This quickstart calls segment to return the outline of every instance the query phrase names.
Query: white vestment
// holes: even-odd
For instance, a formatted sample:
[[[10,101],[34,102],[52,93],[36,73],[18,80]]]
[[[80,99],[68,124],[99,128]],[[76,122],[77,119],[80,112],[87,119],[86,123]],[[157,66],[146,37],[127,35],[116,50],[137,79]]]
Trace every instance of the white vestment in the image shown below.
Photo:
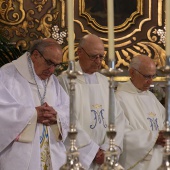
[[[36,84],[28,66],[28,58],[29,53],[26,53],[18,59],[4,66],[0,70],[0,137],[1,135],[0,144],[0,170],[41,170],[40,140],[40,129],[42,126],[42,124],[37,123],[36,117],[37,113],[35,107],[40,106],[40,100],[39,98]],[[44,102],[46,102],[56,110],[57,114],[57,118],[58,122],[56,126],[52,125],[47,127],[48,130],[49,146],[52,170],[58,170],[66,161],[65,147],[63,143],[67,135],[68,130],[69,126],[69,100],[68,96],[58,82],[58,81],[53,74],[49,79],[47,85],[47,89],[45,97]],[[41,80],[36,76],[36,80],[41,94],[43,94],[44,88]],[[55,132],[57,126],[60,127],[60,132],[62,136],[62,140],[59,140]],[[19,136],[19,139],[16,138]]]
[[[123,151],[122,155],[120,157],[120,162],[125,168],[127,170],[133,169],[134,170],[155,170],[161,165],[162,159],[162,153],[163,151],[161,146],[155,144],[158,136],[159,130],[163,130],[164,126],[165,116],[165,109],[162,105],[157,99],[154,94],[149,91],[140,91],[132,84],[130,80],[124,83],[119,83],[116,93],[116,96],[120,103],[124,111],[127,121],[124,140]]]
[[[108,130],[108,117],[109,95],[109,90],[108,79],[104,76],[97,72],[90,76],[86,74],[77,76],[76,83],[75,91],[76,95],[76,120],[77,120],[76,124],[78,131],[78,135],[76,141],[76,145],[79,149],[80,156],[79,158],[81,163],[85,169],[96,169],[97,165],[92,163],[95,156],[99,148],[104,149],[102,150],[107,150],[109,146],[109,142],[105,132]],[[117,132],[116,140],[115,144],[121,148],[123,139],[124,129],[124,123],[125,119],[124,116],[123,111],[116,102],[116,112],[115,110],[116,118],[116,128]],[[63,74],[58,77],[60,83],[69,95],[69,80],[67,79],[67,75]],[[75,63],[76,71],[82,71],[80,67],[79,62]],[[85,77],[87,77],[90,84],[87,84]],[[97,81],[99,83],[94,83]],[[96,80],[94,78],[95,75]]]

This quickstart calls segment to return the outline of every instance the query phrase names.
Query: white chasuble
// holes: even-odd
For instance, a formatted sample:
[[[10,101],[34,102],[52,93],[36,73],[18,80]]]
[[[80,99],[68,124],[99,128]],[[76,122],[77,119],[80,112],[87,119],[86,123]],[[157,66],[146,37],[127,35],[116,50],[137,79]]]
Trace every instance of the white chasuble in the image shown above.
[[[3,135],[3,140],[0,140],[0,170],[42,170],[46,168],[52,170],[59,170],[62,165],[66,162],[66,151],[63,142],[65,139],[68,131],[69,125],[69,99],[67,95],[59,84],[55,76],[53,74],[49,79],[47,85],[47,90],[44,101],[54,108],[57,112],[58,128],[62,136],[62,140],[58,138],[58,134],[54,133],[56,128],[49,126],[46,129],[45,133],[48,149],[43,150],[41,147],[40,141],[46,141],[41,137],[45,137],[42,135],[43,129],[43,125],[33,121],[36,114],[36,107],[41,105],[37,90],[36,84],[33,78],[30,73],[28,66],[28,53],[26,53],[18,59],[4,66],[0,69],[1,83],[4,86],[1,86],[0,91],[1,91],[0,95],[4,95],[0,99],[0,114],[0,119],[0,128],[5,129],[6,133],[0,131],[0,135]],[[41,95],[44,91],[44,86],[41,80],[37,78],[37,82]],[[31,137],[27,141],[23,141],[22,139],[28,131],[28,129],[31,129]],[[41,154],[45,151],[49,152],[45,158]],[[62,128],[62,134],[60,128],[60,124]],[[33,128],[28,127],[33,125]],[[11,126],[10,130],[6,131]],[[11,119],[7,119],[8,116]]]
[[[117,89],[116,96],[120,103],[124,111],[124,113],[127,119],[124,141],[123,152],[120,158],[120,162],[125,168],[127,170],[133,169],[134,170],[156,170],[160,165],[162,161],[162,147],[155,144],[160,130],[163,130],[164,126],[165,114],[165,109],[152,93],[150,91],[146,91],[140,92],[129,80],[128,82],[119,84]]]
[[[78,92],[77,94],[76,92],[76,117],[78,121],[77,123],[80,123],[85,132],[87,132],[90,137],[93,141],[99,145],[103,144],[105,140],[106,132],[108,124],[108,120],[107,107],[106,107],[108,100],[102,100],[104,99],[101,93],[98,93],[102,90],[99,84],[76,84],[76,88]],[[88,139],[78,138],[77,140],[78,146],[82,146],[87,145],[86,140]],[[82,94],[78,93],[80,92],[84,92]],[[80,100],[81,102],[83,104],[80,104]]]
[[[90,170],[98,169],[98,165],[94,164],[93,160],[99,148],[106,151],[109,147],[109,141],[107,137],[106,133],[108,129],[108,117],[109,95],[109,85],[107,77],[104,76],[97,72],[93,75],[89,75],[85,74],[80,76],[77,76],[75,89],[76,97],[76,125],[78,133],[76,140],[76,144],[78,147],[80,155],[79,158],[81,163],[85,169]],[[121,143],[123,139],[124,129],[124,123],[125,119],[122,110],[116,101],[115,111],[116,123],[116,129],[118,132],[116,136],[116,140],[115,144],[121,148]],[[67,75],[63,74],[58,77],[60,83],[67,93],[69,94],[69,80],[67,79]],[[82,71],[80,67],[79,62],[76,62],[75,65],[77,71]],[[68,145],[68,142],[65,144]]]
[[[89,155],[84,155],[82,158],[80,155],[80,161],[84,163],[85,165],[84,160],[87,160],[87,158],[90,154],[94,157],[99,148],[103,149],[104,150],[108,149],[108,140],[106,136],[106,132],[108,127],[108,100],[105,96],[107,92],[107,89],[106,91],[102,90],[102,88],[100,84],[81,84],[77,83],[76,86],[76,114],[78,133],[76,141],[76,143],[79,149],[81,155],[81,148],[88,145],[89,143],[93,144],[93,147],[92,147],[90,152],[88,153]],[[93,163],[92,163],[89,169],[98,169],[98,165]],[[92,162],[93,158],[91,158],[90,162]]]
[[[48,127],[42,124],[37,123],[37,128],[39,128],[39,130],[40,138],[39,136],[40,142],[40,147],[41,163],[42,170],[52,170],[51,163],[50,151],[49,138]],[[41,104],[41,99],[38,93],[38,91],[39,90],[40,93],[42,97],[43,95],[45,90],[45,86],[44,83],[48,83],[46,80],[46,82],[39,79],[38,76],[35,75],[35,73],[34,72],[35,78],[36,80],[37,86],[36,84],[30,84],[31,89],[33,93],[33,96],[34,102],[36,106],[40,106]],[[52,105],[52,103],[49,103],[50,98],[48,99],[45,95],[44,102],[47,101],[48,101],[48,105]],[[38,88],[40,89],[36,89],[38,84]]]

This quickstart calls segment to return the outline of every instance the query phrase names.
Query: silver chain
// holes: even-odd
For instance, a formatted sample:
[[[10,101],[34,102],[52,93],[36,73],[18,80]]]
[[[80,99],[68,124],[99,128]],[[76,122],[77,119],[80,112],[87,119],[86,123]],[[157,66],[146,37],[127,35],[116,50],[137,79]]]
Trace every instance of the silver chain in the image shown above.
[[[31,58],[29,54],[28,58],[28,62],[30,70],[32,73],[32,75],[34,79],[38,92],[38,93],[40,100],[42,106],[44,103],[44,101],[46,93],[47,86],[47,82],[45,82],[44,89],[43,97],[42,94],[41,96],[40,90],[37,83],[34,72],[31,61]]]

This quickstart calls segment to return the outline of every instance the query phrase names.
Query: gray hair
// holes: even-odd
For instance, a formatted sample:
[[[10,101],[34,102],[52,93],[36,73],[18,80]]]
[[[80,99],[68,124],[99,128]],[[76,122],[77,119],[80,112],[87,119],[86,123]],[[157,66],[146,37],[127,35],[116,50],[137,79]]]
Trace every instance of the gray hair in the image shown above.
[[[98,40],[101,41],[102,44],[104,42],[100,39],[101,38],[94,34],[88,34],[84,36],[80,39],[79,44],[79,48],[82,48],[83,47],[90,42],[90,43],[94,43],[92,42],[97,40],[98,42]]]
[[[83,37],[80,39],[78,47],[80,48],[83,47],[86,41],[85,35],[84,37]]]
[[[141,62],[139,58],[138,57],[134,57],[131,61],[129,67],[129,69],[134,68],[138,70]]]
[[[61,50],[62,50],[61,46],[59,45],[57,41],[56,41],[52,39],[49,38],[45,39],[40,39],[33,41],[33,43],[31,45],[29,52],[32,54],[34,50],[36,50],[41,51],[39,52],[43,54],[47,47],[55,46]]]
[[[137,55],[139,56],[135,56],[131,61],[129,67],[129,69],[133,68],[138,70],[142,63],[141,58],[142,57],[149,57],[145,55]]]

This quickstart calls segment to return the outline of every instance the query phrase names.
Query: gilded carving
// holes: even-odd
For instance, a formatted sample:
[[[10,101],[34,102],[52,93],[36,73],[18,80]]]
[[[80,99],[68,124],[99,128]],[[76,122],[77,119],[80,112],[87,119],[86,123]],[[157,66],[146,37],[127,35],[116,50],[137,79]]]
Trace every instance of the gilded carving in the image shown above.
[[[122,50],[118,51],[116,51],[116,55],[117,61],[116,66],[117,68],[122,66],[128,67],[129,65],[129,63],[133,57],[140,54],[144,54],[147,55],[152,58],[158,67],[161,67],[165,65],[166,57],[165,50],[163,49],[158,45],[154,43],[150,42],[146,42],[142,41],[144,42],[140,42],[134,45],[130,48],[126,48]]]
[[[32,1],[28,3],[28,1],[20,0],[13,1],[11,0],[4,0],[0,1],[0,10],[2,11],[0,14],[0,22],[4,24],[1,28],[1,29],[5,34],[11,41],[16,41],[17,44],[22,44],[24,48],[28,48],[30,44],[30,40],[31,41],[38,38],[51,37],[52,31],[52,26],[56,24],[60,19],[61,14],[60,13],[61,9],[60,5],[59,0],[58,1],[58,3],[54,0],[49,1],[45,0],[40,0]],[[45,13],[41,8],[45,9],[45,5],[47,10]],[[29,4],[31,8],[27,8],[28,4]],[[23,37],[25,39],[25,43],[23,43]],[[18,42],[22,42],[22,43],[18,43]],[[26,47],[25,45],[26,42]]]
[[[67,35],[66,12],[66,0],[32,0],[29,2],[30,8],[27,8],[27,1],[21,0],[1,0],[0,3],[0,21],[3,25],[2,29],[3,29],[6,35],[11,41],[16,42],[16,46],[20,46],[20,45],[26,49],[28,48],[31,41],[35,39],[47,37],[52,37],[62,45],[63,49],[63,61],[68,61],[68,44]],[[116,68],[128,68],[129,63],[134,56],[141,53],[148,55],[152,58],[158,66],[164,66],[166,58],[164,47],[165,49],[165,40],[166,28],[164,27],[163,10],[163,0],[133,0],[137,2],[136,10],[133,11],[129,17],[122,22],[114,27],[115,37],[115,46]],[[79,27],[79,34],[92,33],[97,34],[101,37],[104,42],[106,54],[108,49],[108,40],[107,36],[108,30],[106,25],[102,25],[97,22],[95,17],[93,17],[86,7],[86,2],[94,3],[92,0],[75,0],[75,4],[77,12],[77,14],[75,10],[76,19],[74,21],[75,25]],[[158,16],[154,16],[156,21],[152,22],[153,18],[152,13],[154,13],[152,7],[153,3],[157,3],[156,8],[157,6]],[[105,62],[102,63],[103,67],[107,68],[107,57]],[[146,36],[141,38],[140,35],[141,31]],[[77,45],[75,42],[75,57]],[[77,40],[77,32],[75,35],[75,40]],[[106,20],[106,15],[103,16]],[[105,11],[105,5],[103,9]],[[106,14],[106,11],[103,12]]]
[[[43,11],[42,10],[44,5],[46,4],[47,0],[40,0],[42,1],[38,0],[33,0],[31,1],[35,4],[38,11],[39,12]]]
[[[93,1],[92,3],[90,4],[95,6],[89,9],[87,8],[86,7],[89,1],[85,0],[79,0],[80,7],[79,10],[79,15],[82,17],[86,18],[87,21],[89,25],[96,30],[105,33],[107,33],[108,29],[107,28],[107,7],[107,3],[106,1],[102,1],[103,3],[103,7],[98,7],[98,11]],[[136,18],[142,15],[143,13],[143,0],[134,0],[133,2],[132,0],[130,5],[135,5],[135,8],[130,15],[128,13],[125,20],[120,23],[116,24],[114,28],[114,31],[117,32],[121,32],[125,30],[135,23]],[[124,15],[120,16],[120,8],[115,7],[115,9],[117,9],[118,12],[117,12],[115,11],[115,23],[118,22]],[[121,0],[117,0],[116,2],[115,0],[115,5],[120,4],[119,5],[119,7],[121,6],[122,11],[123,9],[122,7],[124,4],[125,3],[121,4],[119,1]],[[98,22],[102,20],[106,22],[104,24]],[[118,19],[119,17],[118,21],[117,21],[116,17],[116,15]],[[102,19],[97,19],[100,18]],[[102,12],[102,16],[101,14]],[[118,16],[117,14],[118,13]]]
[[[1,0],[0,3],[0,10],[1,8],[0,17],[0,22],[8,25],[15,25],[20,23],[24,20],[25,16],[25,12],[23,8],[23,0],[19,0],[15,1],[15,3],[11,0],[5,1],[7,0]],[[15,7],[13,6],[17,6],[17,8]]]
[[[163,10],[163,0],[158,0],[158,26],[162,26],[163,22],[162,18]]]
[[[66,15],[66,11],[65,0],[60,0],[61,2],[61,26],[63,29],[66,25],[65,20]]]
[[[51,30],[52,24],[48,24],[52,21],[52,15],[50,14],[45,14],[41,19],[39,23],[39,25],[37,29],[37,31],[41,32],[45,37],[50,37],[51,35]]]

